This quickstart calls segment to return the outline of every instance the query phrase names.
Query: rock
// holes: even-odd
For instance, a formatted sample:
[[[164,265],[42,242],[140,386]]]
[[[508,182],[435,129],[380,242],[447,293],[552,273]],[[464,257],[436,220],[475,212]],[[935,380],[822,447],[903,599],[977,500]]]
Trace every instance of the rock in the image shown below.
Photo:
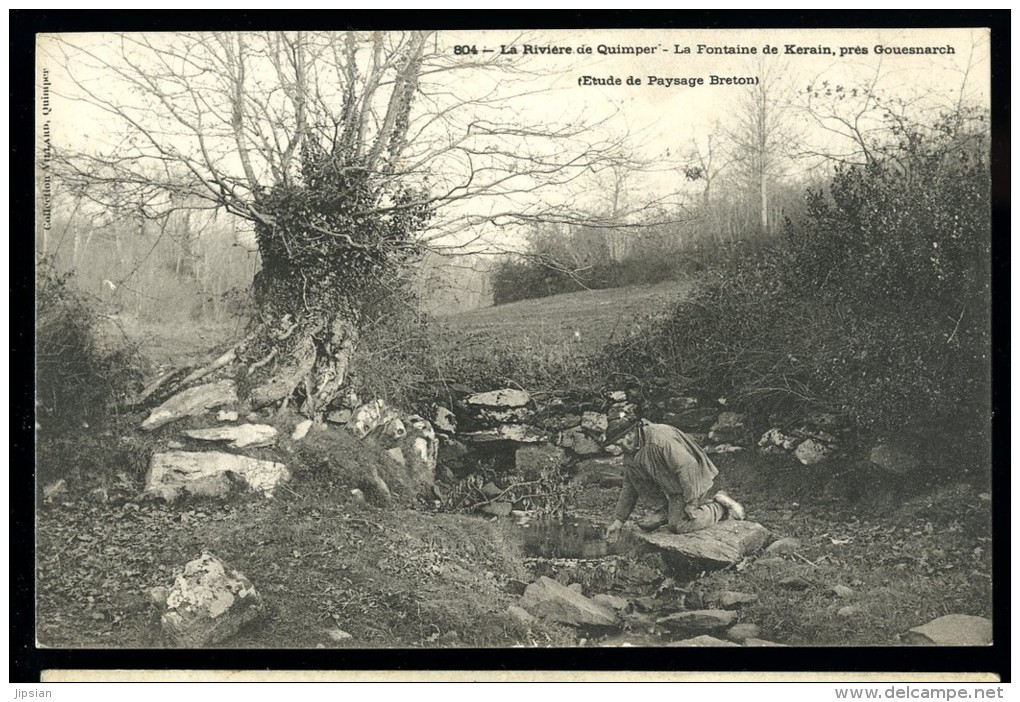
[[[506,409],[477,409],[471,418],[471,423],[477,427],[490,428],[505,424],[526,424],[531,422],[535,415],[534,411],[526,406]]]
[[[551,431],[561,431],[579,426],[581,422],[581,416],[574,414],[550,417],[541,422],[542,426]]]
[[[365,438],[371,435],[377,442],[381,440],[385,443],[390,443],[384,448],[391,448],[393,443],[401,438],[406,431],[400,421],[400,412],[380,399],[375,400],[358,406],[351,414],[346,426],[347,430],[359,438]]]
[[[598,457],[586,459],[579,462],[575,465],[574,479],[583,485],[597,485],[601,487],[617,487],[623,484],[625,467],[625,460],[623,456],[616,457]]]
[[[656,624],[673,630],[686,631],[708,631],[725,628],[733,624],[737,615],[732,611],[716,609],[706,609],[704,610],[694,610],[677,612],[657,619]]]
[[[605,396],[607,400],[613,403],[621,403],[626,402],[627,398],[626,392],[622,390],[614,390],[606,392]]]
[[[858,615],[861,611],[859,607],[851,605],[850,605],[839,608],[836,613],[838,617],[847,618],[852,617]]]
[[[233,473],[240,477],[250,490],[261,492],[270,498],[276,487],[290,479],[290,473],[283,464],[240,455],[217,452],[193,452],[175,451],[153,454],[144,489],[147,494],[171,501],[185,493],[202,494],[212,489],[214,496],[220,496],[224,485],[229,489],[229,480],[226,474]]]
[[[708,635],[700,635],[696,637],[670,642],[666,645],[669,647],[739,647],[735,643],[716,638]]]
[[[529,425],[515,424],[506,424],[496,428],[460,434],[461,439],[466,442],[483,443],[498,441],[512,441],[520,443],[540,443],[548,441],[550,437],[548,433]]]
[[[593,595],[591,599],[602,606],[614,611],[621,612],[627,610],[629,605],[627,601],[620,597],[604,593]]]
[[[649,634],[640,634],[631,632],[610,637],[597,641],[598,647],[633,647],[650,648],[663,646],[662,642],[659,638]],[[667,642],[666,646],[672,645]]]
[[[794,453],[798,461],[805,465],[812,465],[820,463],[826,460],[831,453],[831,448],[815,439],[807,439],[798,445]]]
[[[778,581],[777,585],[784,588],[792,590],[803,591],[808,589],[811,587],[811,583],[799,576],[789,576]]]
[[[513,619],[523,626],[530,627],[533,623],[537,621],[537,618],[524,609],[516,605],[510,605],[506,613]]]
[[[608,419],[606,415],[601,413],[587,411],[582,413],[581,427],[592,434],[601,434],[608,428]]]
[[[993,641],[993,624],[991,620],[983,617],[955,614],[949,614],[933,620],[921,626],[915,627],[898,636],[903,643],[910,645],[971,646],[980,646],[991,645]]]
[[[757,638],[746,638],[743,642],[743,646],[754,647],[787,647],[787,644],[783,644]]]
[[[43,492],[44,502],[49,503],[68,492],[66,479],[60,479],[43,487]]]
[[[759,597],[754,594],[735,591],[718,591],[709,594],[708,601],[716,604],[723,609],[734,609],[746,604],[751,604],[757,602]]]
[[[787,450],[791,450],[797,445],[800,440],[798,437],[787,434],[778,428],[774,428],[767,431],[758,442],[758,446],[763,447],[775,446]]]
[[[765,548],[765,553],[774,556],[791,554],[802,548],[803,544],[799,539],[792,537],[786,537],[775,541]]]
[[[583,594],[583,587],[581,583],[570,583],[567,587],[572,590],[578,593]]]
[[[704,448],[705,453],[710,455],[734,453],[736,452],[745,451],[744,447],[738,446],[731,444],[720,444],[715,446],[708,446]]]
[[[736,564],[746,557],[759,551],[770,537],[769,531],[759,524],[749,521],[724,520],[706,529],[685,534],[674,534],[663,531],[647,533],[635,531],[634,537],[660,550],[671,564],[684,570],[716,569]]]
[[[349,409],[343,409],[341,410],[335,410],[328,413],[325,418],[327,422],[334,424],[344,425],[348,424],[352,415],[352,411]]]
[[[509,516],[512,509],[512,503],[506,502],[493,502],[481,506],[480,511],[487,514],[495,516],[504,517]]]
[[[713,427],[720,415],[715,408],[705,407],[707,408],[696,408],[678,412],[665,412],[661,419],[665,423],[687,432],[696,431],[703,431]]]
[[[436,407],[432,422],[434,426],[438,431],[450,434],[456,433],[457,419],[455,414],[450,410],[441,406]]]
[[[531,400],[529,394],[523,390],[506,388],[487,392],[474,394],[465,398],[464,402],[469,406],[499,409],[522,407],[528,404]]]
[[[495,499],[503,494],[503,489],[500,488],[494,483],[490,481],[481,486],[480,490],[485,497],[489,499]]]
[[[353,635],[341,629],[334,629],[330,631],[329,630],[328,635],[330,639],[336,642],[344,642],[353,639]]]
[[[531,614],[540,618],[574,627],[614,627],[617,623],[616,615],[607,608],[545,576],[541,576],[537,581],[528,585],[519,605]]]
[[[839,597],[845,598],[849,598],[855,593],[850,587],[840,584],[832,586],[831,591],[832,593]]]
[[[223,422],[233,422],[237,421],[239,417],[239,413],[237,411],[229,410],[220,410],[217,414],[217,420]]]
[[[90,501],[101,504],[105,504],[109,502],[109,493],[107,489],[103,487],[97,487],[88,492],[87,496]]]
[[[147,419],[142,422],[141,429],[149,431],[186,416],[198,416],[211,409],[238,401],[235,384],[232,380],[223,380],[187,389],[174,395],[152,411]]]
[[[529,480],[557,473],[567,461],[567,454],[563,448],[550,444],[541,444],[532,446],[523,446],[517,449],[515,455],[515,470]]]
[[[405,464],[413,469],[414,476],[418,481],[431,486],[434,482],[439,449],[439,441],[430,422],[419,415],[410,415],[405,418],[404,423],[406,430],[399,447],[403,455]]]
[[[906,451],[887,444],[882,444],[873,448],[869,455],[869,461],[889,473],[896,475],[906,475],[915,472],[919,465],[918,459]]]
[[[262,447],[271,445],[275,442],[278,432],[274,427],[264,424],[242,424],[236,425],[199,429],[183,430],[182,434],[190,438],[201,441],[226,442],[231,448],[239,448]]]
[[[308,433],[311,428],[313,423],[311,419],[307,419],[298,423],[291,434],[291,440],[298,441],[304,438]]]
[[[406,465],[405,458],[402,451],[399,447],[394,447],[386,450],[385,452],[388,457],[395,462],[401,465]]]
[[[204,551],[201,557],[188,563],[179,571],[166,599],[166,610],[161,617],[162,629],[180,646],[196,648],[218,644],[231,638],[244,626],[259,619],[265,613],[262,598],[248,579],[238,571],[231,569],[213,554]]]
[[[749,430],[745,423],[745,415],[734,412],[726,411],[719,414],[718,418],[711,428],[709,434],[710,439],[718,443],[743,444],[749,443]]]
[[[359,504],[366,504],[367,501],[365,495],[361,489],[355,488],[350,491],[350,493],[355,502]]]
[[[622,456],[624,452],[623,448],[615,444],[613,444],[603,447],[603,451],[607,454],[611,456],[617,457]]]
[[[739,643],[743,643],[748,639],[756,639],[760,634],[760,628],[756,625],[752,623],[741,623],[728,628],[725,634],[729,640]]]
[[[578,455],[591,455],[600,453],[602,449],[599,443],[591,437],[580,427],[575,427],[562,433],[559,442],[560,446],[571,450]]]

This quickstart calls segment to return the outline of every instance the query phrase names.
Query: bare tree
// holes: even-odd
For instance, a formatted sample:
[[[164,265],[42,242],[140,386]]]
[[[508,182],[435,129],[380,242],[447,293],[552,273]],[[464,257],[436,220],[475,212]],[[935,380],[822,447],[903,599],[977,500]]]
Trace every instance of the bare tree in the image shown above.
[[[253,224],[263,265],[254,283],[256,312],[248,335],[235,354],[255,406],[297,401],[308,416],[320,413],[341,393],[357,343],[365,303],[375,289],[388,287],[427,249],[461,245],[479,235],[481,225],[587,221],[571,192],[591,172],[624,163],[621,138],[602,135],[584,118],[534,119],[516,101],[515,78],[531,78],[520,61],[504,65],[500,56],[455,55],[430,32],[388,33],[269,32],[115,36],[58,38],[46,44],[46,52],[65,69],[71,86],[64,93],[101,109],[125,129],[121,143],[62,152],[60,161],[65,184],[109,207],[133,206],[143,217],[157,217],[181,201],[227,211]]]
[[[782,174],[795,136],[787,113],[788,89],[784,79],[785,67],[779,62],[761,59],[754,65],[758,82],[744,90],[739,100],[733,126],[728,129],[727,137],[732,147],[733,163],[740,166],[748,182],[757,193],[760,226],[762,233],[768,233],[770,224],[769,209],[770,183]]]

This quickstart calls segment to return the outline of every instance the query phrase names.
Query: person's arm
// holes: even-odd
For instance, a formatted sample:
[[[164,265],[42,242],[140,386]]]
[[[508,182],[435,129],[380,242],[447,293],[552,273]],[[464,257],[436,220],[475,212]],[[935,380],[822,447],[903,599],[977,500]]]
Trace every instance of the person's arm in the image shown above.
[[[628,519],[636,505],[638,498],[638,493],[629,479],[625,475],[624,484],[620,493],[614,515],[615,520],[623,523]]]
[[[610,543],[614,543],[618,537],[618,533],[621,531],[624,522],[628,519],[636,504],[639,495],[630,480],[629,477],[625,476],[622,490],[619,497],[616,509],[614,513],[614,520],[607,529],[606,534],[606,538]]]

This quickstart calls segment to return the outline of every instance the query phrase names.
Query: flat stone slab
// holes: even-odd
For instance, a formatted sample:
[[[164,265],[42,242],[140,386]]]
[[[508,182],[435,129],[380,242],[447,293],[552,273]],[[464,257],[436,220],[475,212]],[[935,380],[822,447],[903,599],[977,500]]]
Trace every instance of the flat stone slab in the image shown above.
[[[655,624],[675,630],[694,632],[721,629],[731,626],[738,616],[732,611],[724,610],[709,609],[707,610],[695,610],[679,612],[657,619]]]
[[[663,529],[648,534],[634,529],[633,533],[637,540],[659,550],[677,567],[709,570],[721,568],[736,564],[744,558],[761,550],[770,537],[770,532],[760,524],[749,521],[725,520],[703,530],[685,534],[673,534]]]
[[[235,384],[232,380],[222,380],[193,387],[178,393],[153,410],[141,425],[142,430],[149,431],[186,416],[197,416],[217,407],[238,402]]]
[[[275,443],[278,433],[274,426],[262,424],[243,424],[209,428],[184,430],[183,434],[195,440],[218,442],[228,442],[229,446],[236,448],[257,447],[269,446]]]
[[[991,645],[993,638],[993,625],[990,619],[969,615],[951,614],[940,617],[921,626],[915,627],[898,636],[903,643],[911,645],[973,646]]]
[[[670,647],[740,647],[735,643],[719,639],[708,635],[701,635],[696,637],[677,641],[670,642],[665,646]]]
[[[196,452],[173,451],[153,454],[146,480],[145,492],[170,502],[187,493],[198,494],[189,487],[198,484],[203,485],[214,479],[225,479],[228,472],[239,476],[250,489],[271,497],[275,488],[290,479],[290,473],[283,464],[240,455],[220,452]]]

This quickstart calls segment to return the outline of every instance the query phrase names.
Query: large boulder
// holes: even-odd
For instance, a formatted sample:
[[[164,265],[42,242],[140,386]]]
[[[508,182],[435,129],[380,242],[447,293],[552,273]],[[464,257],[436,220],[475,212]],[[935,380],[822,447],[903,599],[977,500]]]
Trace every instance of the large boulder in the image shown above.
[[[193,387],[176,394],[151,411],[150,415],[140,424],[143,430],[150,431],[181,418],[188,416],[199,416],[214,408],[238,402],[236,387],[232,380],[223,380]]]
[[[197,648],[214,645],[230,639],[243,627],[257,620],[264,614],[265,608],[261,597],[247,577],[229,567],[213,554],[205,551],[199,558],[189,562],[177,572],[174,584],[167,595],[161,622],[164,632],[178,645],[190,648]]]
[[[770,537],[770,532],[760,524],[749,521],[725,520],[703,530],[682,534],[674,534],[662,530],[649,533],[634,531],[633,535],[639,541],[661,552],[665,561],[675,569],[685,572],[719,569],[736,564],[744,558],[761,550]]]
[[[949,614],[933,620],[921,626],[915,627],[898,636],[903,643],[910,645],[970,646],[982,646],[991,645],[993,640],[993,621],[983,617],[955,614]]]
[[[608,419],[606,414],[595,412],[585,411],[582,415],[581,427],[585,430],[593,434],[598,435],[606,431],[608,424]]]
[[[520,607],[536,617],[570,626],[584,628],[606,628],[616,626],[618,622],[614,612],[586,597],[582,594],[546,576],[541,576],[537,581],[528,585],[519,603]]]
[[[153,454],[145,482],[145,494],[171,502],[184,495],[223,497],[229,490],[229,475],[236,475],[250,489],[271,497],[276,487],[290,480],[290,473],[283,464],[225,452],[198,452],[172,451]]]
[[[183,434],[195,440],[215,442],[226,442],[230,447],[237,448],[264,447],[275,443],[278,433],[277,429],[271,425],[259,424],[244,424],[208,428],[183,430]]]

